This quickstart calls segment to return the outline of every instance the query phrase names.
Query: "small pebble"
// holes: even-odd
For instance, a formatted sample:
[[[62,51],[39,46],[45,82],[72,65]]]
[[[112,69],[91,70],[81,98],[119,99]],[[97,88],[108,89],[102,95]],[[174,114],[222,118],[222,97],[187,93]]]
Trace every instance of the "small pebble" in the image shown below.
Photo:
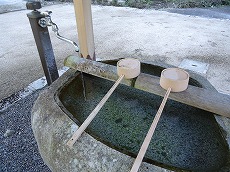
[[[4,137],[8,137],[14,134],[14,132],[16,131],[7,129],[4,135]]]

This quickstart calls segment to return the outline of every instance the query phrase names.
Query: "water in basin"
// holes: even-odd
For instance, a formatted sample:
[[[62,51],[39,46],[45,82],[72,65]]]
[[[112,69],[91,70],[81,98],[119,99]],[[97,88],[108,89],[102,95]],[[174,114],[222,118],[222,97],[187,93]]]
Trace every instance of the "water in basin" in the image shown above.
[[[228,151],[228,147],[226,142],[214,117],[211,113],[174,101],[168,100],[151,142],[145,156],[144,161],[169,169],[199,171],[216,171],[224,167],[227,161]],[[88,127],[86,131],[96,139],[117,150],[131,156],[136,157],[142,143],[163,98],[128,86],[120,85],[118,87]],[[84,99],[81,74],[79,74],[73,81],[62,89],[59,98],[64,106],[63,110],[79,125],[84,121],[114,83],[110,81],[89,75],[84,74],[86,94],[86,100]]]

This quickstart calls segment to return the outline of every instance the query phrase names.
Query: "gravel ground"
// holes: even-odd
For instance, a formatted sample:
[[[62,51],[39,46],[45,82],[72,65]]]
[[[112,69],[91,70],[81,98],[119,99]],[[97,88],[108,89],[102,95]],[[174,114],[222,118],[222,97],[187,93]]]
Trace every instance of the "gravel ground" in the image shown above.
[[[45,165],[39,153],[37,145],[32,131],[31,124],[31,109],[35,100],[38,96],[39,90],[31,95],[19,101],[5,110],[4,112],[0,112],[0,124],[1,122],[0,129],[0,172],[20,172],[24,171],[27,172],[50,172],[49,168]]]

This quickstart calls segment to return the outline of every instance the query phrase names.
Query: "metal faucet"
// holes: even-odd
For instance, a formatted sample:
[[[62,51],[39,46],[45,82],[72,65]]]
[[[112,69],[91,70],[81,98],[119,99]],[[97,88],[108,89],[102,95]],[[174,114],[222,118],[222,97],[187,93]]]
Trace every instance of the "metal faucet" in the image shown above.
[[[60,35],[58,31],[59,31],[57,24],[54,23],[51,19],[51,17],[52,11],[47,11],[43,12],[40,12],[42,13],[40,14],[45,16],[39,20],[38,24],[42,27],[44,28],[48,26],[52,26],[52,30],[55,34],[58,39],[62,40],[71,44],[74,46],[76,52],[79,52],[79,47],[76,42],[70,40]]]

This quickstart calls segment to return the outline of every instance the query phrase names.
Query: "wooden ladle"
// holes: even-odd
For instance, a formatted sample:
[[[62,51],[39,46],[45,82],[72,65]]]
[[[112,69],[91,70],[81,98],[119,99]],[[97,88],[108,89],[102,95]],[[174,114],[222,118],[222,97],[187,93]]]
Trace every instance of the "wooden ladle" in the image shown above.
[[[189,74],[185,71],[181,69],[177,68],[169,68],[162,71],[160,79],[160,83],[161,87],[167,90],[167,91],[160,106],[156,115],[146,136],[144,141],[138,154],[136,158],[132,167],[131,172],[137,172],[140,166],[144,156],[146,152],[153,135],[156,127],[161,115],[169,95],[171,91],[174,92],[181,92],[187,89],[188,85],[189,78]]]
[[[69,141],[68,140],[67,144],[71,149],[73,146],[73,145],[76,141],[81,135],[94,118],[105,103],[122,80],[123,78],[130,79],[137,77],[140,73],[140,61],[136,59],[131,58],[127,58],[125,59],[119,60],[117,64],[117,73],[119,77],[117,81],[115,83],[103,98],[91,113],[88,117],[79,128],[73,135]]]

